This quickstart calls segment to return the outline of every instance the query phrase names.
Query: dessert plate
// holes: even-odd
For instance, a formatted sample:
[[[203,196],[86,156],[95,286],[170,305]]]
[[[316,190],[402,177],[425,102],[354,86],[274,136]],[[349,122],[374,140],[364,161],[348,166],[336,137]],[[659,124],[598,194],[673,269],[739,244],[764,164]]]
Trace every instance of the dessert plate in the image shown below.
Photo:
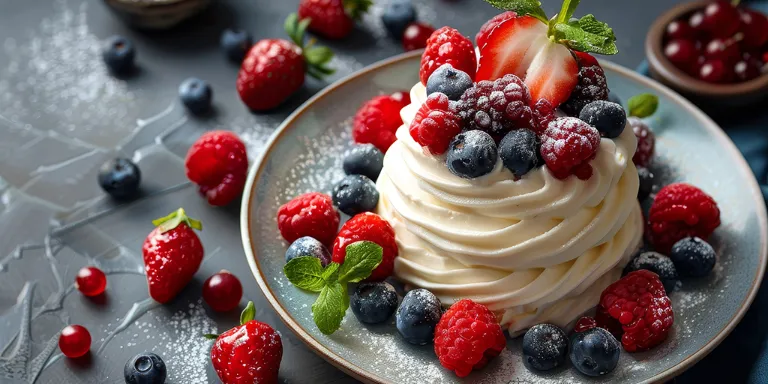
[[[377,63],[343,79],[316,95],[285,120],[272,137],[260,159],[251,170],[242,203],[241,230],[246,256],[255,277],[265,296],[290,329],[312,349],[331,363],[357,379],[373,383],[536,383],[601,382],[622,383],[663,382],[682,372],[707,354],[724,339],[743,316],[757,292],[766,264],[768,227],[764,202],[756,181],[742,156],[718,126],[692,104],[660,84],[609,62],[602,62],[612,91],[624,100],[643,91],[659,95],[660,108],[649,122],[657,136],[656,176],[661,185],[676,181],[690,182],[713,196],[721,209],[722,226],[715,232],[713,242],[720,256],[716,271],[703,280],[686,280],[670,295],[675,313],[675,324],[669,339],[660,346],[643,353],[622,353],[618,367],[608,376],[588,379],[569,366],[546,374],[535,374],[524,368],[521,356],[521,338],[509,340],[507,349],[486,367],[461,380],[441,367],[430,345],[419,347],[404,343],[392,322],[379,326],[362,325],[349,310],[340,330],[330,336],[323,335],[313,323],[310,309],[316,295],[296,289],[283,275],[284,255],[287,246],[277,230],[276,213],[279,206],[299,194],[312,191],[330,192],[334,182],[342,178],[342,155],[351,145],[351,118],[362,102],[378,94],[410,89],[418,80],[420,52],[411,52]]]

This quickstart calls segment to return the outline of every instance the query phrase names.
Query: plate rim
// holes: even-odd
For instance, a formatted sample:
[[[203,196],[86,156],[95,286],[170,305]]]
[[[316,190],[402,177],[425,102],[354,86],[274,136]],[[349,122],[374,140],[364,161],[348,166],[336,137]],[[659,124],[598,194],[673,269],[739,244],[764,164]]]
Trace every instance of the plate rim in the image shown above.
[[[279,302],[269,286],[259,264],[255,247],[256,240],[251,241],[251,216],[255,185],[263,170],[264,161],[271,153],[276,143],[298,117],[306,111],[318,100],[328,95],[344,84],[376,70],[421,56],[421,50],[400,54],[377,62],[342,78],[320,91],[305,102],[285,119],[270,137],[262,152],[249,171],[241,202],[240,221],[241,236],[246,257],[252,273],[265,297],[287,327],[314,352],[328,362],[354,378],[363,382],[388,384],[392,382],[346,360],[322,344],[304,329]],[[653,80],[612,62],[600,60],[602,66],[643,85],[673,100],[702,123],[703,128],[711,133],[720,144],[737,159],[738,166],[750,175],[749,181],[751,196],[758,201],[758,223],[761,230],[759,264],[750,288],[739,309],[716,335],[699,349],[665,371],[650,378],[644,382],[663,382],[680,374],[707,355],[724,340],[741,320],[752,304],[761,284],[768,260],[768,217],[762,193],[755,177],[743,156],[723,130],[708,116],[689,101],[667,87]]]

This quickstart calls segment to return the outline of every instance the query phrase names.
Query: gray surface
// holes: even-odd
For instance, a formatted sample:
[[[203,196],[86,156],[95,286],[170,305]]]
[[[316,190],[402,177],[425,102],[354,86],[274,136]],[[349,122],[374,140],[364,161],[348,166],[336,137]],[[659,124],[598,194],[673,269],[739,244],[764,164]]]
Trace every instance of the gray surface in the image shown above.
[[[297,1],[220,1],[195,21],[170,32],[141,33],[126,28],[98,1],[0,0],[0,261],[0,351],[0,382],[31,382],[39,372],[38,383],[122,383],[122,365],[132,354],[151,349],[165,357],[171,383],[217,382],[206,357],[209,345],[198,337],[200,333],[231,328],[237,315],[216,315],[199,303],[201,281],[224,267],[236,273],[244,284],[246,298],[256,301],[258,317],[282,330],[285,349],[280,380],[292,383],[353,382],[349,378],[314,355],[284,327],[264,299],[247,269],[240,241],[236,206],[218,210],[207,206],[192,187],[184,185],[183,163],[179,160],[193,140],[208,128],[234,129],[247,140],[252,158],[258,154],[269,134],[287,114],[326,83],[312,81],[282,108],[267,114],[252,114],[240,103],[233,86],[238,68],[228,63],[218,49],[219,32],[228,25],[248,28],[257,38],[281,36],[282,20]],[[181,297],[166,306],[145,308],[147,294],[141,270],[140,244],[151,228],[150,221],[181,206],[206,224],[201,236],[207,251],[203,267]],[[630,67],[641,61],[644,32],[656,14],[672,4],[668,1],[622,2],[604,0],[583,2],[579,13],[593,12],[615,28],[622,53],[613,60]],[[146,198],[116,210],[116,204],[103,197],[95,181],[95,167],[116,153],[139,159],[145,178]],[[339,51],[334,79],[401,51],[400,46],[384,38],[375,8],[364,29],[345,42],[330,44]],[[421,18],[436,25],[451,24],[470,36],[496,11],[478,0],[418,1]],[[116,33],[131,36],[137,47],[140,72],[124,80],[107,75],[99,58],[99,40]],[[217,116],[202,120],[187,118],[176,100],[177,85],[188,76],[202,77],[213,84]],[[67,323],[81,323],[91,330],[95,349],[89,358],[77,360],[56,359],[55,335]],[[72,290],[73,277],[79,267],[93,262],[111,271],[107,296],[99,301],[88,300]],[[136,302],[137,313],[149,311],[109,339]],[[61,227],[93,215],[93,220],[62,232]],[[558,6],[549,0],[545,8],[552,11]],[[177,190],[162,192],[165,188],[178,186]],[[50,367],[41,370],[47,359]],[[95,352],[105,342],[102,352]]]

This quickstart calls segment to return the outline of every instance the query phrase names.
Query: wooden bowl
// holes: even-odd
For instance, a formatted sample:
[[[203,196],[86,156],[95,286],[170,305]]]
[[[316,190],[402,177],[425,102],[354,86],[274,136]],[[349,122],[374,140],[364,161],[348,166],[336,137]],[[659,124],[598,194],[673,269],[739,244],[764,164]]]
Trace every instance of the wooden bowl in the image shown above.
[[[730,84],[718,84],[708,83],[695,78],[674,66],[665,56],[663,52],[663,44],[665,29],[669,23],[706,6],[712,0],[706,0],[682,4],[675,7],[658,17],[650,28],[645,41],[645,50],[649,65],[650,73],[653,78],[672,88],[698,105],[709,112],[723,111],[722,107],[753,107],[762,102],[768,101],[768,74],[764,73],[757,78],[746,82]]]
[[[158,30],[168,29],[173,27],[185,20],[201,12],[210,4],[211,0],[103,0],[116,14],[130,25],[139,29]]]

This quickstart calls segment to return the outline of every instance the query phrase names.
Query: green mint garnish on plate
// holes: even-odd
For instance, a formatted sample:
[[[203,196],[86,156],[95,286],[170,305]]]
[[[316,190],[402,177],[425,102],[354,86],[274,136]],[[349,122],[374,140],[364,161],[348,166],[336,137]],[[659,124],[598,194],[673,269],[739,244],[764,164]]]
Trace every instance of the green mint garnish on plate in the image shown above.
[[[648,117],[654,114],[658,107],[659,101],[657,96],[649,93],[643,93],[631,97],[628,101],[629,116],[632,116],[640,118]]]
[[[313,319],[319,330],[326,335],[331,334],[338,330],[349,306],[349,298],[347,284],[359,282],[368,277],[377,266],[381,263],[383,255],[383,248],[375,243],[367,241],[359,241],[347,246],[344,264],[332,262],[323,268],[319,259],[311,256],[305,256],[294,258],[285,265],[283,271],[290,282],[297,287],[307,291],[319,293],[318,298],[312,306]]]

